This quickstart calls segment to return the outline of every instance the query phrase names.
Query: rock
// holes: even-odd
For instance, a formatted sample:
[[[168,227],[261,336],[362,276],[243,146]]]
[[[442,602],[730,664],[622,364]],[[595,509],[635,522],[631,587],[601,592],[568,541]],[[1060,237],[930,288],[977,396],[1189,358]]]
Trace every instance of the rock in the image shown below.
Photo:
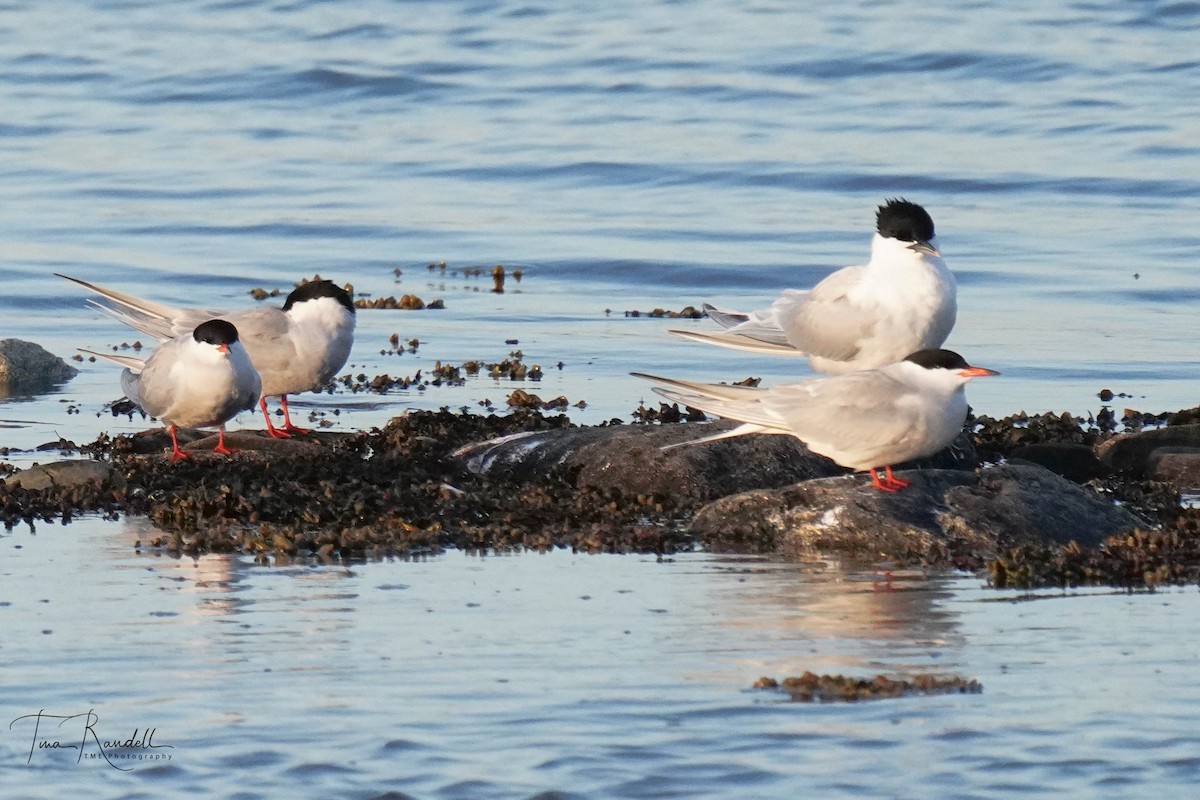
[[[1182,489],[1194,489],[1200,486],[1200,447],[1161,447],[1152,451],[1148,458],[1148,474],[1152,479],[1167,481]]]
[[[1110,474],[1112,470],[1097,457],[1092,447],[1084,444],[1065,442],[1045,442],[1016,447],[1009,454],[1009,461],[1036,464],[1077,483],[1084,483],[1090,480]]]
[[[276,439],[267,435],[265,431],[248,430],[226,431],[225,443],[228,448],[235,451],[275,453],[281,454],[298,453],[311,453],[316,457],[327,449],[322,445],[336,438],[344,437],[346,434],[328,432],[311,432],[307,434],[300,434],[287,439]],[[212,450],[218,443],[218,434],[206,432],[202,438],[190,439],[186,446],[180,446],[187,452],[203,453]]]
[[[537,481],[553,470],[567,470],[580,488],[620,491],[629,495],[662,495],[700,503],[748,489],[780,487],[804,480],[846,474],[848,470],[810,451],[792,436],[760,434],[733,438],[662,451],[660,447],[703,437],[736,427],[739,423],[722,420],[711,424],[637,425],[561,429],[517,434],[462,447],[452,455],[475,474],[498,475],[524,482]],[[975,465],[975,452],[964,436],[957,446],[922,462],[950,467],[963,463]]]
[[[846,470],[808,451],[794,437],[769,435],[747,436],[663,451],[659,448],[736,427],[736,423],[721,422],[710,425],[639,425],[572,428],[518,434],[463,447],[452,455],[472,472],[528,482],[537,481],[554,470],[568,471],[579,488],[621,491],[629,495],[655,494],[702,502],[750,488],[780,486],[811,478],[843,474]]]
[[[124,485],[124,478],[110,466],[101,462],[83,459],[74,459],[55,462],[43,465],[37,465],[12,475],[3,482],[6,486],[23,488],[30,490],[40,490],[54,487],[63,488],[83,485],[94,482],[98,485],[108,482],[117,487]]]
[[[881,557],[902,560],[952,560],[956,554],[979,554],[1026,542],[1076,542],[1085,546],[1097,546],[1106,536],[1138,527],[1144,523],[1128,511],[1039,466],[1007,464],[973,473],[954,470],[911,470],[900,473],[913,484],[899,493],[889,494],[873,489],[864,475],[817,480],[770,491],[752,491],[720,499],[702,508],[690,528],[711,550],[778,552],[789,555],[834,550],[877,559]]]
[[[74,377],[78,371],[37,344],[17,339],[0,339],[0,396],[28,394],[44,392]]]
[[[265,431],[247,430],[226,431],[225,438],[226,446],[235,451],[258,452],[283,454],[296,453],[310,453],[315,456],[322,452],[322,444],[343,437],[348,434],[325,431],[299,435],[288,439],[275,439],[267,435]],[[171,448],[170,436],[166,428],[152,428],[132,435],[130,445],[133,452],[146,455],[168,455]],[[216,446],[218,441],[217,434],[206,430],[177,429],[177,438],[180,448],[188,453],[206,454]]]
[[[1171,426],[1112,437],[1097,445],[1096,452],[1102,463],[1121,473],[1136,477],[1145,477],[1150,469],[1150,454],[1161,447],[1177,447],[1200,448],[1200,424],[1171,425]]]

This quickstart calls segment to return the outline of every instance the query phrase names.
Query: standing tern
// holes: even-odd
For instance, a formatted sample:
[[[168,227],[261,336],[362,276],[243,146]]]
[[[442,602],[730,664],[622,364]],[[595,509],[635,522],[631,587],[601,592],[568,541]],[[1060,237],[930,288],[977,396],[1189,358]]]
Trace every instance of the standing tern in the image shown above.
[[[767,388],[673,380],[640,373],[631,374],[664,385],[654,391],[673,401],[745,423],[729,431],[668,447],[694,444],[753,433],[789,434],[804,442],[809,449],[846,467],[870,473],[873,486],[892,493],[910,484],[892,474],[893,464],[934,454],[951,444],[962,429],[969,410],[964,390],[966,382],[973,378],[1000,374],[992,370],[969,365],[960,354],[944,349],[925,349],[908,355],[904,360],[879,368]]]
[[[225,320],[217,319],[201,323],[189,334],[172,338],[164,342],[146,359],[84,351],[124,366],[120,381],[126,396],[150,415],[166,422],[172,441],[172,462],[187,455],[178,446],[176,427],[218,427],[219,435],[215,452],[227,455],[233,453],[224,444],[224,423],[243,410],[252,410],[259,399],[262,385],[234,325]]]
[[[956,321],[956,281],[936,246],[933,220],[922,206],[904,199],[891,199],[878,207],[876,232],[871,243],[870,260],[864,265],[847,267],[830,274],[810,290],[785,290],[770,308],[747,314],[719,310],[705,303],[705,312],[727,330],[711,333],[677,329],[669,332],[687,339],[754,352],[808,357],[814,371],[837,374],[883,366],[900,360],[914,351],[941,347]]]
[[[261,408],[269,436],[288,439],[292,433],[308,433],[307,429],[295,426],[290,419],[287,402],[287,394],[319,389],[331,380],[347,360],[353,343],[356,314],[350,293],[328,280],[314,280],[301,285],[289,294],[282,308],[264,307],[235,312],[206,309],[183,309],[152,302],[61,274],[55,274],[100,296],[89,303],[115,319],[145,334],[163,341],[189,333],[200,323],[213,318],[226,319],[240,331],[240,339],[262,380]],[[284,420],[283,428],[273,426],[267,407],[267,397],[280,396]]]

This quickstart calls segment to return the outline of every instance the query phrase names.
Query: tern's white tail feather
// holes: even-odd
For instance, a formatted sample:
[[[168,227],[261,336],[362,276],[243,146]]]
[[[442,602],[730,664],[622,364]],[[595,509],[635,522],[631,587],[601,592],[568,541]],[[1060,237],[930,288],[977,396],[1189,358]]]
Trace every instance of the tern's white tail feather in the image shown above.
[[[654,391],[662,396],[680,404],[722,417],[745,423],[750,427],[758,430],[782,433],[791,432],[778,418],[770,414],[755,397],[744,396],[738,397],[723,396],[719,394],[705,394],[660,387],[655,387]],[[747,429],[744,433],[757,432]]]
[[[746,399],[762,392],[759,387],[734,384],[715,384],[682,380],[662,377],[640,372],[633,372],[629,374],[642,379],[683,390],[687,393],[709,397],[731,399]]]
[[[634,376],[664,385],[653,387],[656,393],[672,401],[713,414],[746,423],[736,428],[695,440],[664,446],[663,450],[754,433],[789,434],[789,430],[767,412],[757,400],[767,392],[762,388],[738,385],[705,383],[674,379],[634,372]]]
[[[85,349],[79,348],[79,352],[110,361],[126,368],[136,374],[141,372],[145,365],[145,361],[140,358],[129,356],[125,356],[102,353]]]
[[[808,357],[807,353],[796,349],[788,344],[751,338],[746,334],[740,333],[736,334],[725,331],[711,333],[678,329],[668,329],[669,333],[689,340],[749,352],[800,357]]]
[[[738,437],[749,434],[756,433],[783,434],[787,431],[770,430],[756,425],[744,424],[736,428],[696,439],[679,442],[662,446],[660,450],[665,451],[677,448],[701,444],[724,439]]]
[[[126,325],[158,340],[163,341],[188,332],[205,319],[221,315],[218,311],[196,310],[184,310],[140,298],[65,275],[54,273],[59,277],[74,283],[98,295],[100,299],[88,299],[88,304]]]

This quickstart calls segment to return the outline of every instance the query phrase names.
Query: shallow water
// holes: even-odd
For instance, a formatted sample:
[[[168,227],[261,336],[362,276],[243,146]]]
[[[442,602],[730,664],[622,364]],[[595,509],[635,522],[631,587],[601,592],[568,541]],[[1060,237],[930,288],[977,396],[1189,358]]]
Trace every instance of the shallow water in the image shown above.
[[[22,720],[0,737],[0,783],[104,797],[200,795],[241,797],[318,796],[370,797],[389,789],[417,797],[531,797],[549,791],[572,797],[779,797],[801,790],[822,797],[987,797],[1008,795],[1145,797],[1200,779],[1194,668],[1200,597],[1191,589],[1138,597],[1098,592],[1029,600],[985,589],[975,578],[857,572],[832,562],[796,564],[695,554],[669,558],[554,554],[486,557],[454,554],[426,561],[265,568],[231,556],[178,560],[134,551],[139,526],[85,522],[11,534],[1,542],[0,613],[8,716],[96,713],[93,728],[104,741],[154,729],[154,746],[109,749],[111,767],[94,740],[79,753],[34,749],[32,720]],[[749,687],[757,677],[799,674],[805,670],[858,675],[932,673],[973,677],[984,683],[983,694],[921,697],[856,704],[804,705]],[[169,762],[121,761],[121,756],[170,755]],[[75,738],[43,728],[42,737],[64,743]]]
[[[539,383],[469,379],[464,387],[297,398],[296,406],[342,431],[375,426],[408,408],[501,406],[514,387],[588,404],[570,416],[587,423],[628,415],[648,393],[629,369],[697,378],[791,380],[805,367],[671,340],[665,329],[708,323],[625,317],[624,311],[712,303],[749,310],[865,256],[876,204],[902,194],[929,207],[960,288],[960,319],[949,345],[1004,376],[972,384],[969,399],[981,413],[1098,410],[1100,388],[1126,394],[1114,403],[1156,412],[1195,405],[1198,206],[1195,38],[1200,8],[1191,3],[919,4],[903,0],[812,8],[767,0],[542,5],[505,1],[296,3],[5,3],[0,18],[0,281],[0,336],[35,340],[62,356],[134,340],[49,273],[60,271],[172,303],[243,307],[251,287],[282,288],[317,271],[373,296],[407,293],[445,301],[445,311],[362,311],[350,373],[409,375],[442,362],[499,361],[516,348],[547,373]],[[1195,784],[1194,591],[1004,603],[972,577],[903,578],[888,591],[865,572],[688,554],[666,563],[632,557],[449,555],[424,562],[262,568],[222,557],[183,562],[133,551],[139,523],[86,521],[2,539],[5,712],[101,713],[105,730],[154,727],[174,756],[168,765],[137,763],[129,773],[37,751],[27,765],[20,726],[1,737],[0,782],[7,796],[88,795],[370,796],[388,788],[421,797],[674,796],[1140,796]],[[0,403],[0,443],[19,466],[53,457],[32,449],[59,436],[81,442],[151,424],[109,416],[103,405],[119,396],[115,368],[84,362],[81,375],[55,393]],[[746,689],[755,678],[809,670],[861,674],[931,670],[981,679],[985,694],[845,706],[796,706]],[[486,274],[498,262],[525,272],[496,295]],[[390,334],[421,340],[417,353],[386,354]]]

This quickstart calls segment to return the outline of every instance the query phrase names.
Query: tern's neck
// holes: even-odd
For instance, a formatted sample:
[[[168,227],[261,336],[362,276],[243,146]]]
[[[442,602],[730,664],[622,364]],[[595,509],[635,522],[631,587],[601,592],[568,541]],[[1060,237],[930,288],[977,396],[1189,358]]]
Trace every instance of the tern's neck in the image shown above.
[[[318,327],[333,331],[347,329],[353,330],[355,323],[355,316],[351,313],[335,299],[328,297],[322,297],[295,304],[288,312],[294,322],[307,326]]]
[[[964,393],[967,379],[963,378],[958,369],[926,368],[910,361],[904,360],[883,368],[893,371],[894,376],[906,383],[923,391],[947,396]]]
[[[870,269],[893,270],[900,268],[929,268],[943,270],[947,268],[942,258],[911,249],[912,243],[882,236],[876,233],[872,239],[870,260],[867,265]],[[936,247],[936,237],[929,243]]]

